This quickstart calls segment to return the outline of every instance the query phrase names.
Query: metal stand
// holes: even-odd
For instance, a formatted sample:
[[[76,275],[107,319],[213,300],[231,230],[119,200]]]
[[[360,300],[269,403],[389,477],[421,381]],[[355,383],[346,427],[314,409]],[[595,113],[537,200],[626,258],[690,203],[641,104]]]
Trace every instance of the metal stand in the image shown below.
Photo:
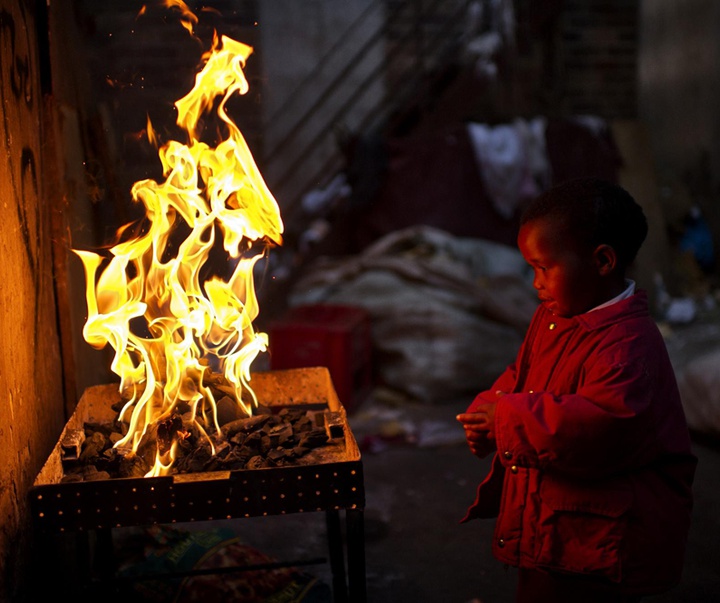
[[[112,534],[113,528],[222,520],[307,512],[325,512],[333,591],[336,603],[366,603],[364,528],[365,493],[360,452],[347,423],[344,410],[334,392],[328,370],[322,367],[254,374],[255,392],[272,408],[307,408],[318,406],[337,414],[341,434],[333,437],[321,456],[298,465],[153,477],[138,477],[75,482],[63,480],[62,436],[40,473],[30,493],[30,504],[38,546],[38,557],[43,563],[56,564],[66,558],[52,545],[55,538],[69,534],[85,536],[76,543],[76,554],[69,559],[77,559],[81,576],[92,570],[104,581],[116,579]],[[103,417],[92,414],[105,412],[112,418],[111,402],[120,400],[116,385],[108,384],[87,389],[64,431],[82,429],[87,420],[102,421]],[[340,511],[346,512],[346,539],[342,535]],[[65,578],[59,574],[57,583],[47,585],[50,595]]]
[[[43,567],[53,567],[58,574],[54,579],[49,576],[49,583],[36,583],[36,595],[43,597],[55,593],[57,588],[68,592],[68,588],[80,595],[102,596],[106,601],[113,601],[121,581],[117,574],[117,562],[112,527],[92,526],[71,530],[64,530],[60,533],[50,533],[46,530],[36,533],[37,564]],[[364,512],[363,508],[345,509],[345,534],[343,535],[341,509],[324,509],[327,534],[328,558],[286,561],[250,567],[230,567],[136,576],[132,580],[164,580],[195,575],[227,573],[329,563],[332,576],[332,591],[334,603],[367,603],[364,530]],[[74,553],[63,550],[65,545],[58,539],[72,537]],[[62,568],[63,557],[75,565],[75,572],[69,572]]]

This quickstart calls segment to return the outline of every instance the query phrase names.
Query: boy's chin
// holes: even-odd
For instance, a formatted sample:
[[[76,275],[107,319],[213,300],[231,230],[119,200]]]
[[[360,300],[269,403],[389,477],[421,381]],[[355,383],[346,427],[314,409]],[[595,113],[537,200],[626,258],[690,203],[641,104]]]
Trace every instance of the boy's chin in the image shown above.
[[[552,301],[544,301],[543,304],[547,310],[556,316],[563,318],[569,318],[576,315],[578,313],[566,308],[559,306],[556,302],[551,300]]]

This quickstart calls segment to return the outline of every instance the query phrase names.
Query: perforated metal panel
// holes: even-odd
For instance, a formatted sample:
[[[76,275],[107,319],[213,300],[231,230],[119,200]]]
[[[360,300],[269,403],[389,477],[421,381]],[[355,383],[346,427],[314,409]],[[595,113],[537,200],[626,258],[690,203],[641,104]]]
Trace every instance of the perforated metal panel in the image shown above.
[[[362,465],[359,461],[286,468],[259,469],[218,474],[195,474],[192,481],[174,481],[172,477],[118,479],[36,486],[31,491],[31,506],[36,525],[40,530],[56,532],[140,525],[249,517],[334,509],[363,509],[365,504]]]

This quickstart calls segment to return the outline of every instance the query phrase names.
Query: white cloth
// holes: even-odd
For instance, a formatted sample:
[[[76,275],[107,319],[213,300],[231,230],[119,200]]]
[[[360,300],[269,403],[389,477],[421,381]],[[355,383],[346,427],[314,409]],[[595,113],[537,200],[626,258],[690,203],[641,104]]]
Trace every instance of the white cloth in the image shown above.
[[[545,141],[546,119],[541,117],[528,121],[517,119],[510,124],[491,126],[485,124],[469,123],[467,128],[480,174],[486,190],[499,214],[507,219],[512,217],[523,200],[531,198],[541,193],[550,182],[550,165],[547,157]]]
[[[591,312],[603,308],[607,307],[624,299],[628,298],[634,294],[636,286],[636,283],[632,280],[626,278],[626,289],[622,293],[608,301],[595,307],[587,312]]]

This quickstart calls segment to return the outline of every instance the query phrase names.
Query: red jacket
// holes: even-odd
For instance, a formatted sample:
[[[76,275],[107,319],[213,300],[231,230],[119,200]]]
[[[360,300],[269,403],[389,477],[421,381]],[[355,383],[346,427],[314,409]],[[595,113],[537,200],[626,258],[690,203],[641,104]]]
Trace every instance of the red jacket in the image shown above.
[[[618,585],[622,591],[650,594],[667,590],[680,580],[692,504],[691,489],[696,463],[673,371],[662,337],[648,311],[647,295],[642,291],[611,306],[570,318],[556,317],[540,305],[514,363],[498,378],[490,391],[509,392],[498,399],[495,419],[497,449],[490,473],[478,488],[477,499],[463,520],[497,516],[493,552],[498,559],[516,567],[540,568],[603,577]]]

